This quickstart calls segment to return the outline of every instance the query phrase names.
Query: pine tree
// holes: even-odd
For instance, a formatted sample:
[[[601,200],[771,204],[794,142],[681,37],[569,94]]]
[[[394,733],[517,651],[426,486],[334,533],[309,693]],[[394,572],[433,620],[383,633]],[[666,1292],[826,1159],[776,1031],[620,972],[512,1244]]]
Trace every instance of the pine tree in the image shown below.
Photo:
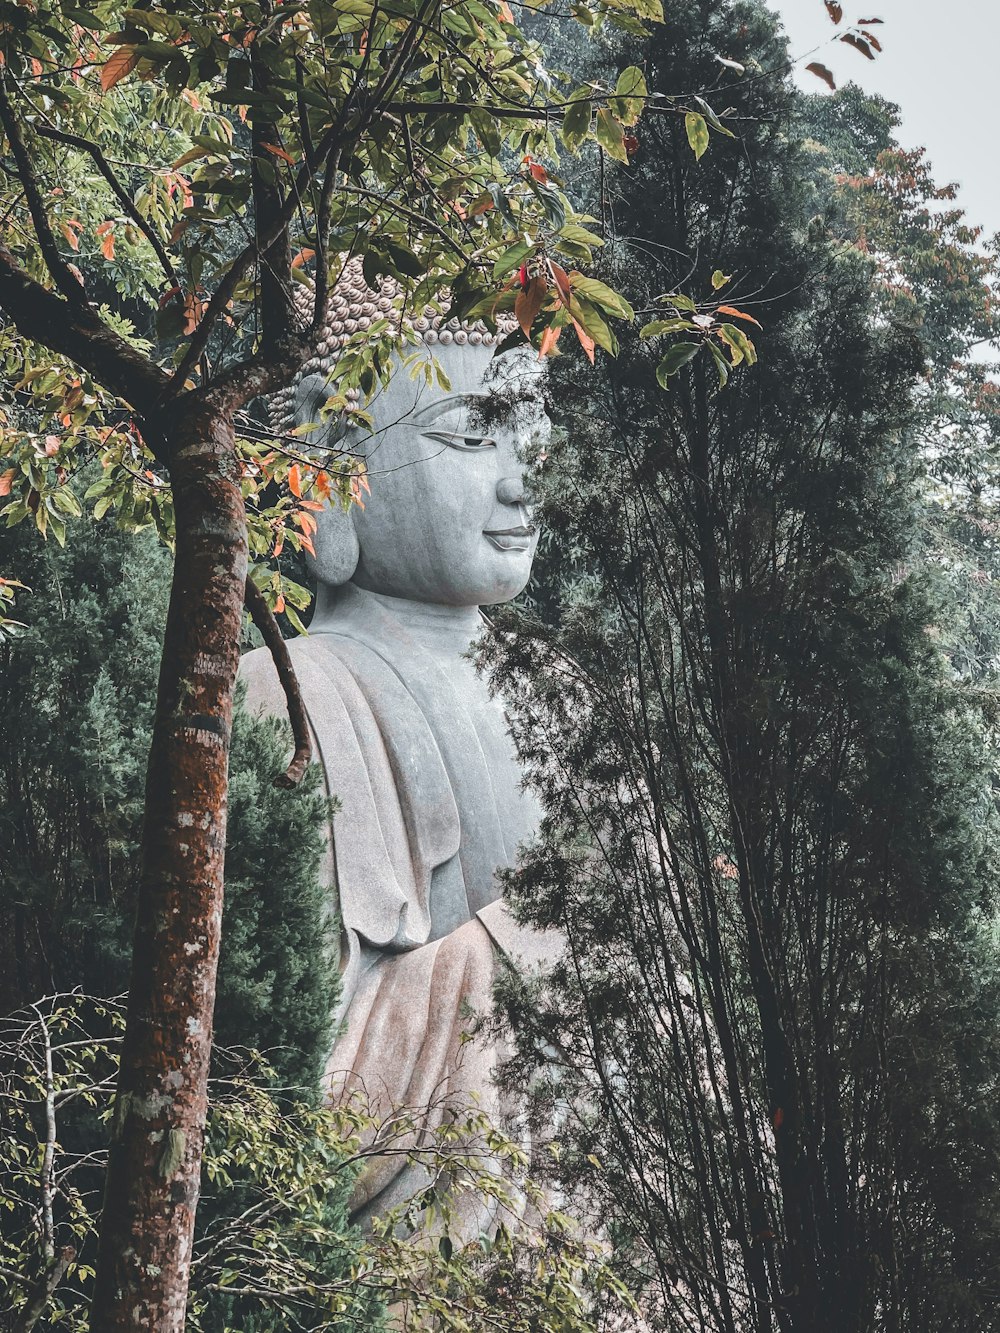
[[[129,535],[109,524],[82,520],[71,544],[42,543],[26,526],[0,532],[0,563],[29,586],[18,613],[28,626],[0,646],[0,900],[5,1008],[14,1008],[47,993],[79,987],[94,995],[118,994],[126,987],[142,808],[143,775],[149,743],[162,618],[169,587],[169,558],[151,530]],[[252,718],[239,709],[235,722],[222,957],[215,1023],[217,1042],[265,1050],[283,1083],[315,1090],[328,1044],[336,987],[320,864],[327,807],[315,774],[297,791],[279,791],[272,782],[289,748],[281,723]]]
[[[681,119],[642,125],[632,165],[593,181],[594,211],[609,226],[607,271],[637,308],[659,313],[662,292],[704,301],[715,273],[732,276],[722,291],[761,354],[751,374],[733,369],[725,389],[705,348],[660,389],[655,351],[635,339],[593,387],[566,358],[551,390],[566,433],[537,471],[547,561],[535,605],[500,617],[492,664],[520,703],[517,736],[547,811],[540,840],[509,887],[521,918],[565,930],[567,953],[546,984],[508,985],[507,1006],[522,1048],[510,1076],[539,1066],[539,1124],[554,1115],[562,1142],[557,1169],[616,1239],[654,1328],[718,1331],[976,1330],[998,1326],[1000,1177],[1000,979],[991,927],[996,910],[995,818],[981,716],[939,647],[940,587],[922,569],[927,346],[914,319],[888,318],[875,257],[828,225],[829,153],[800,135],[801,100],[781,78],[787,55],[773,19],[761,5],[687,0],[641,53],[651,90],[701,89],[714,105],[733,104],[741,134],[694,163]],[[718,55],[747,67],[737,79]]]

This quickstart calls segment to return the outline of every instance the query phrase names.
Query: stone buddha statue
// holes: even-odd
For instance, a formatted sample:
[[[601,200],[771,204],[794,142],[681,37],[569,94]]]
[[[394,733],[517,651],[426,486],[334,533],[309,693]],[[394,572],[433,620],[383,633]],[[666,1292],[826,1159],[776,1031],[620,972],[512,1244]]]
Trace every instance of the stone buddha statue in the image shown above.
[[[499,901],[498,870],[510,866],[537,826],[538,809],[523,789],[501,702],[491,695],[467,654],[483,627],[479,607],[515,598],[528,581],[537,538],[525,496],[524,458],[542,451],[547,435],[539,362],[527,348],[495,356],[497,339],[482,328],[425,313],[411,327],[451,381],[447,390],[399,366],[366,407],[372,427],[350,432],[339,445],[363,453],[370,490],[364,504],[320,513],[313,565],[318,587],[309,633],[289,643],[328,792],[339,804],[330,824],[328,866],[331,901],[341,929],[342,996],[328,1074],[332,1097],[360,1087],[377,1109],[412,1108],[428,1128],[441,1121],[449,1105],[472,1100],[494,1120],[502,1114],[490,1076],[497,1052],[467,1037],[471,1012],[488,1012],[494,974],[502,956],[516,965],[537,956],[537,937],[515,925]],[[371,292],[351,264],[332,296],[325,361],[311,363],[277,406],[282,425],[318,422],[338,346],[374,319],[393,315],[393,289]],[[376,1161],[360,1177],[354,1200],[355,1217],[381,1212],[419,1189],[419,1171],[398,1156]],[[282,715],[285,702],[267,650],[259,648],[242,659],[250,706]],[[303,439],[303,447],[329,446],[338,439],[334,422]]]

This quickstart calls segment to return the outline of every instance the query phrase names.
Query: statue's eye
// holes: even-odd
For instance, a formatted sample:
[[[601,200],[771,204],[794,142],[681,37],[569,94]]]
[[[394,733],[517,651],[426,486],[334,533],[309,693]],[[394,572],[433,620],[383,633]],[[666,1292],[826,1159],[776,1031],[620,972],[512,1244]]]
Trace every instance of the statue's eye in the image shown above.
[[[472,451],[496,447],[496,441],[489,437],[455,431],[443,430],[429,430],[422,433],[426,438],[437,441],[451,448],[466,451]]]

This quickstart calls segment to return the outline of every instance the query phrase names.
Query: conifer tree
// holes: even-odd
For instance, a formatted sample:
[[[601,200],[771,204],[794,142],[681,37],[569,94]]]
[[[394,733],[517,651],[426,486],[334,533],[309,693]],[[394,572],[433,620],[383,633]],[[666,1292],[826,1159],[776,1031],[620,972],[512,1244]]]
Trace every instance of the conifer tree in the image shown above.
[[[555,1116],[561,1143],[555,1169],[615,1237],[653,1328],[798,1333],[995,1328],[1000,1282],[999,970],[990,926],[996,912],[995,815],[981,718],[935,635],[948,614],[923,567],[927,346],[917,319],[888,318],[878,258],[829,225],[830,156],[802,138],[781,35],[763,5],[687,0],[646,44],[641,61],[651,90],[701,87],[714,105],[732,105],[740,134],[693,167],[683,120],[642,125],[630,166],[594,179],[594,208],[608,227],[608,273],[634,305],[688,341],[683,359],[633,341],[587,390],[567,357],[551,390],[566,436],[537,467],[548,563],[534,606],[504,614],[490,654],[498,676],[521,701],[517,736],[547,810],[541,839],[509,886],[519,916],[564,930],[567,952],[545,983],[508,984],[507,1007],[522,1043],[511,1077],[537,1063],[540,1125]],[[712,348],[696,319],[704,290],[721,289],[735,329]],[[760,350],[753,377],[731,373]]]
[[[0,646],[0,903],[5,1011],[75,986],[92,995],[118,995],[126,988],[142,815],[143,775],[152,722],[163,610],[169,593],[170,559],[151,529],[134,534],[85,518],[68,546],[42,542],[24,526],[0,532],[0,561],[28,587],[18,612],[26,626]],[[257,720],[238,708],[235,716],[227,858],[227,892],[215,1027],[217,1044],[265,1050],[282,1083],[315,1092],[328,1044],[336,984],[320,870],[327,807],[315,774],[293,792],[272,785],[284,762],[286,738],[275,720]]]

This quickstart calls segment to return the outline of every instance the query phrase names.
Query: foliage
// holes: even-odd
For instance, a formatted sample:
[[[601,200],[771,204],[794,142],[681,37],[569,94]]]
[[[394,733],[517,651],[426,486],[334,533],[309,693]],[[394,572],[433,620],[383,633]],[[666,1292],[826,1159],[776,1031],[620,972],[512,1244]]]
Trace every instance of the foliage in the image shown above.
[[[49,2],[34,12],[14,5],[3,33],[5,132],[28,189],[8,178],[6,263],[74,302],[84,288],[94,332],[132,359],[156,366],[166,396],[224,381],[292,325],[291,287],[313,282],[320,303],[348,253],[362,255],[370,282],[389,275],[401,283],[408,309],[450,292],[457,311],[489,317],[515,307],[524,331],[551,351],[562,328],[573,324],[587,347],[616,345],[608,320],[629,316],[628,304],[578,271],[600,241],[573,212],[555,169],[558,146],[575,153],[587,142],[624,162],[624,136],[647,106],[642,71],[630,66],[609,87],[573,86],[545,68],[541,48],[522,36],[506,3],[439,7],[412,0],[391,5],[233,4],[184,12],[171,3],[132,8],[104,0],[86,9]],[[13,313],[0,353],[16,401],[3,422],[1,482],[8,525],[29,519],[61,541],[80,502],[68,479],[83,462],[100,455],[104,471],[86,494],[99,516],[111,512],[133,527],[152,523],[169,539],[174,514],[157,425],[83,350],[22,327]],[[358,495],[360,461],[337,453],[319,462],[288,441],[273,442],[244,414],[240,447],[254,556],[310,544],[315,502]],[[387,319],[341,358],[335,410],[352,410],[347,390],[376,383],[397,336]],[[660,20],[659,0],[638,0],[631,8],[598,0],[575,7],[580,20],[642,32],[641,19]],[[279,574],[261,567],[255,575],[273,605],[287,593]],[[659,111],[683,115],[686,109],[668,96]]]
[[[387,1304],[404,1326],[468,1333],[478,1329],[585,1331],[594,1328],[589,1311],[595,1292],[626,1298],[601,1257],[563,1214],[547,1210],[530,1225],[520,1219],[525,1197],[544,1207],[542,1197],[524,1174],[524,1155],[473,1111],[456,1113],[427,1145],[413,1147],[413,1119],[404,1112],[376,1122],[360,1104],[339,1108],[279,1103],[266,1088],[272,1075],[253,1053],[238,1060],[223,1055],[213,1092],[204,1168],[204,1203],[193,1257],[188,1327],[199,1333],[263,1333],[288,1328],[373,1330],[382,1326]],[[57,1253],[72,1253],[46,1317],[45,1328],[86,1330],[102,1153],[77,1154],[63,1143],[62,1120],[74,1103],[93,1121],[108,1118],[123,1017],[116,1001],[94,1001],[77,994],[48,997],[4,1019],[0,1028],[0,1086],[6,1131],[0,1151],[1,1273],[17,1312]],[[345,1219],[346,1198],[358,1165],[372,1151],[402,1152],[425,1165],[429,1182],[424,1194],[377,1222],[371,1235],[363,1238]],[[488,1234],[466,1243],[449,1235],[450,1204],[471,1196],[493,1208],[498,1218]],[[481,1154],[511,1167],[506,1185]]]
[[[672,368],[669,397],[659,391],[657,352],[632,339],[599,376],[559,362],[551,395],[566,426],[535,482],[549,539],[535,604],[501,615],[488,656],[517,709],[518,740],[546,809],[541,839],[509,884],[519,918],[564,931],[565,955],[544,983],[508,986],[506,1005],[521,1049],[509,1072],[518,1083],[537,1073],[538,1124],[558,1123],[555,1174],[611,1233],[650,1327],[674,1330],[976,1330],[996,1327],[1000,1159],[996,865],[991,752],[977,694],[962,690],[940,645],[953,642],[935,568],[927,572],[925,461],[939,404],[955,382],[933,376],[980,323],[991,280],[957,218],[921,217],[928,180],[896,155],[880,159],[879,250],[859,247],[856,226],[836,227],[849,203],[817,143],[795,143],[803,107],[793,90],[748,83],[729,89],[742,142],[720,142],[695,173],[683,125],[646,124],[630,170],[607,174],[596,208],[618,222],[606,275],[640,309],[653,296],[729,276],[734,300],[762,324],[756,372],[721,389],[704,353]],[[715,52],[770,70],[785,64],[772,20],[759,5],[689,2],[642,53],[649,86],[702,85],[719,104]],[[925,276],[907,311],[893,306],[907,265]],[[971,293],[968,307],[948,302],[949,265],[959,265]]]
[[[169,558],[152,533],[126,534],[116,527],[85,520],[67,547],[41,543],[24,528],[0,533],[0,562],[22,574],[33,591],[24,595],[25,627],[0,650],[0,909],[3,915],[5,1007],[18,1007],[40,993],[81,987],[89,994],[118,994],[127,982],[128,950],[137,881],[143,778],[152,721],[160,632],[168,592]],[[257,720],[236,711],[228,830],[226,899],[215,1027],[220,1044],[263,1049],[284,1084],[315,1088],[325,1057],[337,979],[323,925],[328,910],[319,867],[325,838],[326,808],[316,772],[294,792],[279,791],[271,781],[283,764],[287,730],[272,720]]]

